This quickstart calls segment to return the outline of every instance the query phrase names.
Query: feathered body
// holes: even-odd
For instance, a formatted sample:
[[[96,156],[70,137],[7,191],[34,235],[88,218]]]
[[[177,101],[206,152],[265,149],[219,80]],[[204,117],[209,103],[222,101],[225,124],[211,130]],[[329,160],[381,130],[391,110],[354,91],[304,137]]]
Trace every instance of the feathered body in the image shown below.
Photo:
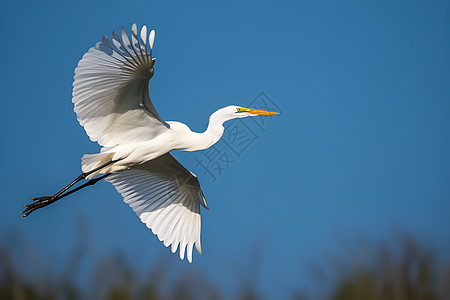
[[[192,250],[194,246],[201,254],[200,237],[201,226],[200,213],[200,206],[208,207],[197,177],[185,168],[169,153],[173,150],[180,149],[187,151],[195,151],[209,148],[220,139],[224,131],[223,123],[232,119],[258,115],[275,113],[236,106],[228,106],[217,111],[211,115],[207,129],[202,133],[193,132],[185,124],[173,121],[165,122],[157,112],[149,97],[149,81],[153,75],[155,60],[152,55],[155,33],[152,29],[148,37],[146,25],[138,33],[136,24],[133,24],[130,37],[122,27],[121,37],[114,31],[111,40],[106,36],[83,56],[75,70],[72,98],[77,119],[93,142],[98,142],[102,147],[99,154],[85,154],[82,159],[82,168],[83,174],[54,196],[35,198],[36,202],[28,206],[24,212],[25,216],[35,210],[64,197],[62,193],[82,179],[91,179],[95,184],[98,174],[105,174],[101,177],[112,183],[127,203],[160,240],[174,252],[179,248],[181,260],[186,256],[192,262]]]
[[[170,121],[166,122],[169,126],[164,134],[159,135],[149,140],[136,143],[124,144],[120,144],[109,147],[102,147],[100,154],[88,154],[83,157],[82,162],[82,168],[83,172],[87,172],[103,164],[108,160],[117,160],[116,163],[88,176],[92,178],[100,174],[114,173],[129,169],[133,166],[147,162],[163,155],[173,150],[181,149],[187,151],[195,151],[207,149],[219,141],[224,132],[223,123],[233,118],[233,114],[237,111],[238,106],[233,105],[221,109],[212,114],[210,117],[208,126],[205,132],[201,133],[193,132],[188,126],[183,123],[175,121]]]

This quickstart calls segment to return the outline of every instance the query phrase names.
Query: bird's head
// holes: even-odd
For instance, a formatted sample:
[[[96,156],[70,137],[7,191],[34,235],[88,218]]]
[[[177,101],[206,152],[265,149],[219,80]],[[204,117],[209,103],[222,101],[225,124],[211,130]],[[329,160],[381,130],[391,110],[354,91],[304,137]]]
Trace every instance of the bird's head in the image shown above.
[[[224,115],[228,117],[229,120],[237,118],[252,117],[260,115],[274,115],[279,114],[278,112],[274,112],[270,111],[255,109],[242,107],[234,105],[232,105],[226,107],[222,109],[221,110]]]
[[[263,110],[248,108],[243,107],[234,105],[231,105],[218,110],[210,116],[210,122],[217,122],[221,124],[227,121],[238,118],[251,117],[262,115],[275,115],[280,113]]]

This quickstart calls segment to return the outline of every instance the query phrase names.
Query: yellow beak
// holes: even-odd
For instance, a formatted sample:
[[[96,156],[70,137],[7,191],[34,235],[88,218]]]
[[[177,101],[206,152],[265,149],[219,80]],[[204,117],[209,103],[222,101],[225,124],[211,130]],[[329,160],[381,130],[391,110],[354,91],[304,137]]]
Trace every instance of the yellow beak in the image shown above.
[[[240,111],[245,112],[247,112],[251,114],[260,115],[274,115],[279,114],[278,112],[274,112],[263,110],[253,109],[245,108],[241,108]]]

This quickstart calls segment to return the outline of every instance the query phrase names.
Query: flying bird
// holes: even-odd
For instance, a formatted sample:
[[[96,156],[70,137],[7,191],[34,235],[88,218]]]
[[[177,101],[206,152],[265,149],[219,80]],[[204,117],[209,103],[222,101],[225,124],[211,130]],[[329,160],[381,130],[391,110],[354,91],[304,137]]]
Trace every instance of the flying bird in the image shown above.
[[[192,262],[193,246],[201,254],[200,234],[201,230],[200,205],[208,209],[198,178],[177,161],[169,152],[178,148],[187,151],[205,150],[218,142],[224,132],[223,122],[234,119],[260,115],[273,115],[279,113],[232,105],[218,110],[210,116],[208,126],[205,132],[201,133],[194,132],[185,124],[173,121],[164,121],[153,106],[149,96],[149,81],[154,74],[155,59],[152,55],[155,33],[154,29],[147,35],[147,27],[143,26],[139,34],[135,23],[129,36],[123,27],[120,35],[114,31],[110,40],[106,35],[83,56],[75,70],[72,98],[77,119],[92,141],[97,143],[102,147],[100,153],[86,154],[82,157],[82,174],[53,196],[32,198],[33,202],[25,206],[21,217],[25,217],[36,210],[47,206],[64,197],[104,179],[113,184],[124,200],[155,235],[174,253],[179,249],[180,258]],[[81,180],[87,180],[84,184],[75,187]]]

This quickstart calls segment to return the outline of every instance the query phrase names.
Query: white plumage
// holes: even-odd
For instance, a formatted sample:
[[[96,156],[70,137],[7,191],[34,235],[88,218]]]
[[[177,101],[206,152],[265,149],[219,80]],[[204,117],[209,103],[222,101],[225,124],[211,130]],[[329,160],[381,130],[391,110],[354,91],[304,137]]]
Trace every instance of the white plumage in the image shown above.
[[[201,254],[200,235],[201,226],[200,213],[200,203],[207,207],[204,197],[196,177],[185,169],[168,153],[159,158],[135,167],[129,170],[112,174],[107,180],[112,183],[120,194],[124,197],[124,201],[130,206],[139,217],[166,246],[171,245],[174,254],[179,245],[180,251],[180,258],[183,259],[186,248],[188,262],[192,262],[192,251],[193,245]]]
[[[112,183],[125,201],[161,241],[175,253],[178,249],[181,260],[185,257],[191,262],[193,246],[201,253],[200,234],[201,230],[200,205],[208,208],[197,177],[181,165],[169,152],[176,149],[191,151],[207,149],[220,139],[224,131],[223,123],[231,119],[251,116],[277,114],[273,112],[230,106],[220,109],[211,115],[207,130],[202,133],[193,132],[185,124],[173,121],[165,122],[159,115],[149,97],[149,81],[153,75],[155,60],[152,56],[155,33],[153,29],[147,37],[147,27],[143,26],[138,35],[137,24],[133,24],[130,37],[122,27],[121,37],[114,31],[110,40],[106,36],[83,56],[75,70],[72,101],[78,120],[92,141],[97,142],[102,146],[100,153],[84,155],[82,159],[82,174],[62,190],[52,196],[33,198],[36,202],[26,206],[23,216],[28,216],[32,211],[46,206],[86,186],[94,184],[103,178]],[[80,187],[67,190],[83,179],[91,180]]]

